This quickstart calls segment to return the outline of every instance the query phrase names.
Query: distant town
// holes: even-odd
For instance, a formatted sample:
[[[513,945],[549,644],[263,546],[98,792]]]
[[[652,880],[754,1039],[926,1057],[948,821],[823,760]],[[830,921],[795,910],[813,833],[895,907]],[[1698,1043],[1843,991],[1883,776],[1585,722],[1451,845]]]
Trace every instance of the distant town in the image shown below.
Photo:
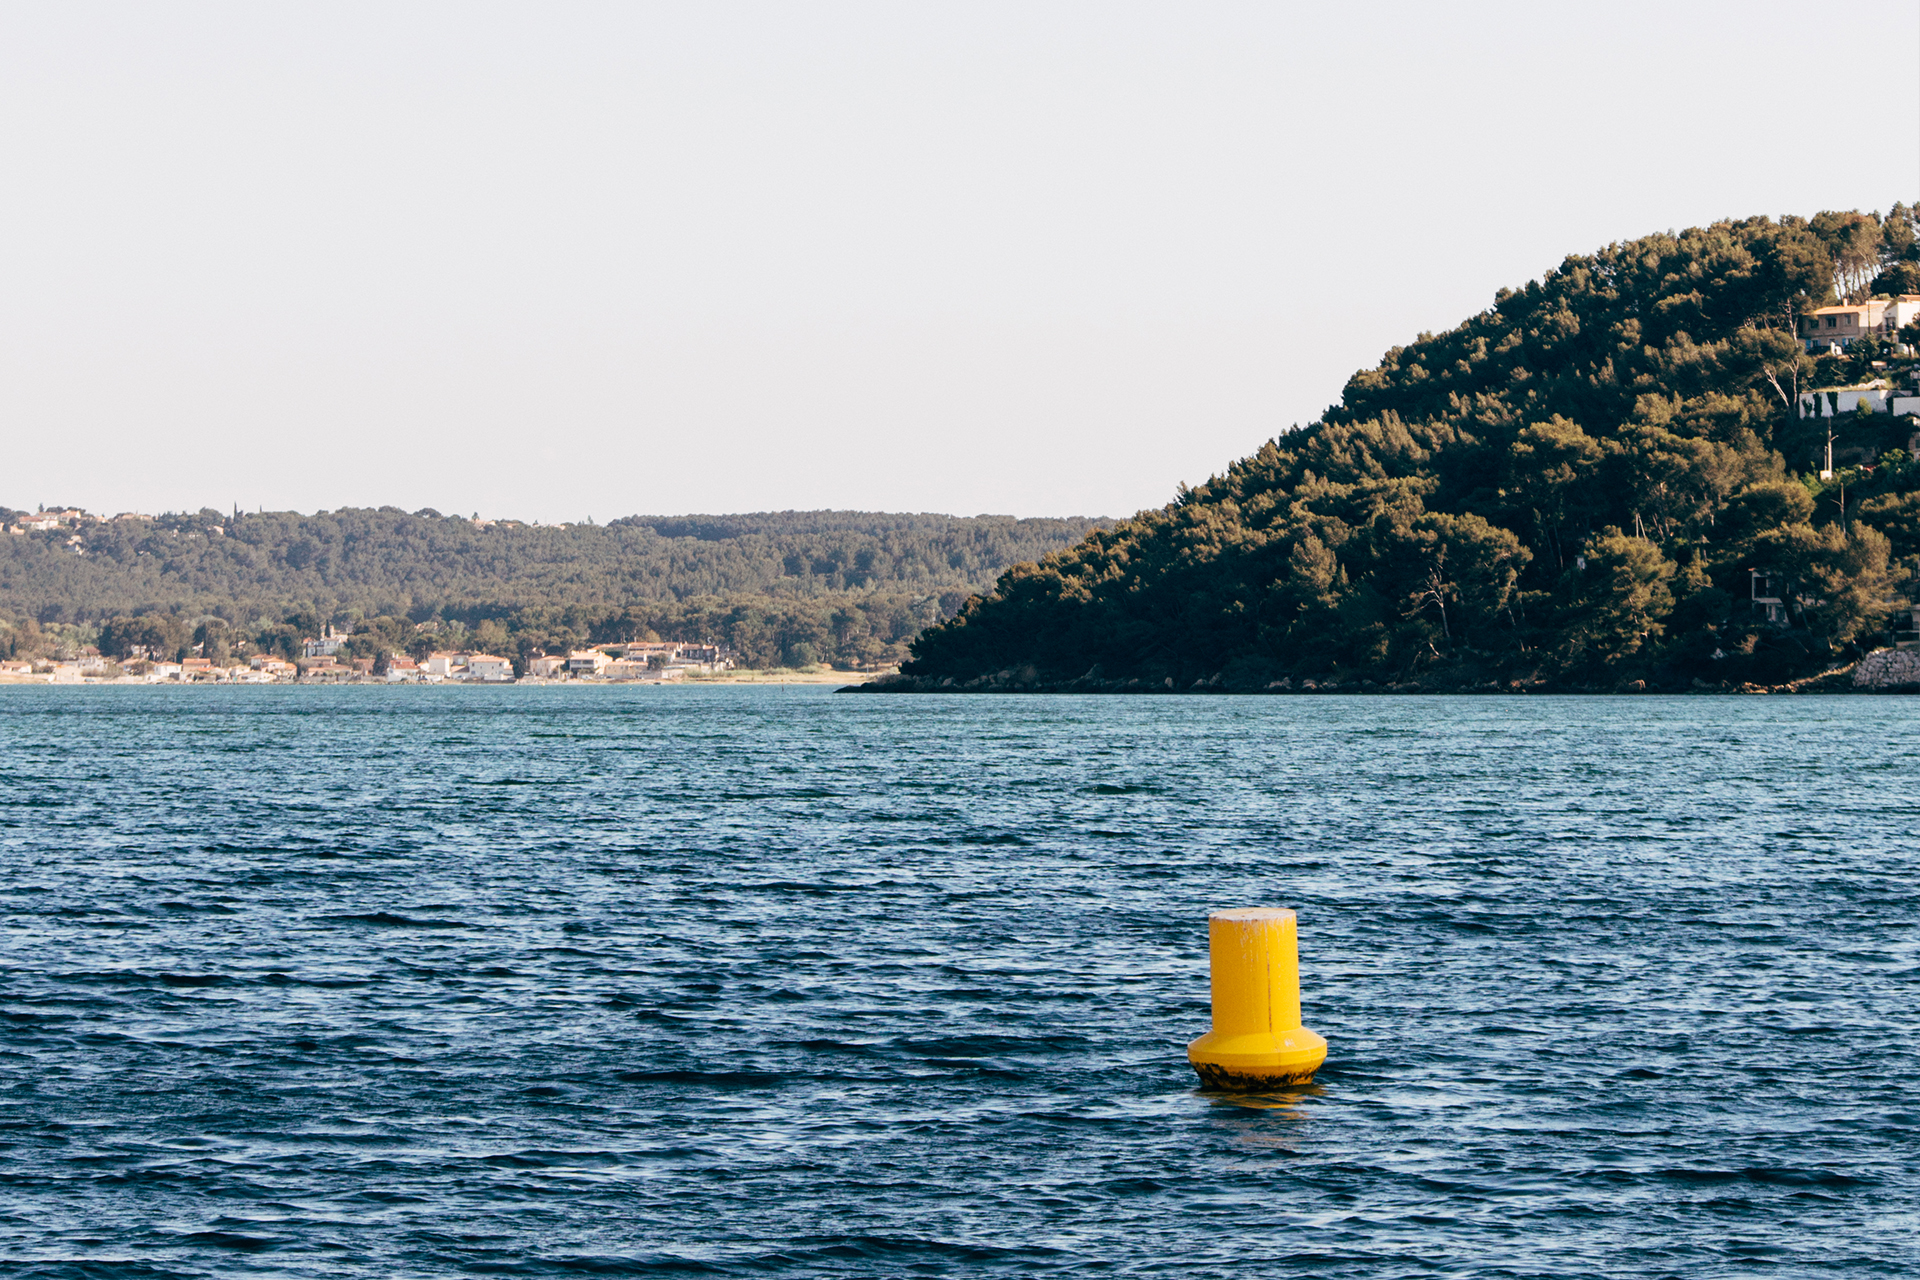
[[[209,656],[204,642],[171,651],[159,644],[128,643],[112,656],[89,644],[69,659],[0,659],[0,683],[220,684],[323,683],[419,684],[466,683],[482,684],[583,682],[659,684],[732,670],[736,666],[733,650],[722,644],[646,641],[573,648],[562,654],[532,653],[525,661],[525,672],[516,674],[513,658],[477,650],[431,650],[417,657],[398,652],[356,657],[341,653],[351,638],[349,629],[325,625],[316,634],[300,638],[297,658],[275,653]],[[76,553],[85,554],[79,530],[91,525],[154,521],[151,515],[129,512],[107,517],[75,508],[23,513],[0,527],[7,534],[74,532],[68,537]],[[218,523],[207,526],[209,537],[224,535]],[[497,522],[474,521],[481,528]]]
[[[637,642],[570,650],[564,654],[535,654],[528,660],[526,673],[516,676],[512,658],[478,651],[433,651],[418,659],[398,653],[376,657],[342,657],[349,635],[330,626],[302,642],[302,655],[292,661],[266,652],[219,662],[209,656],[153,654],[143,645],[130,645],[127,657],[114,659],[89,646],[72,660],[0,661],[0,681],[67,684],[90,683],[139,684],[174,683],[214,684],[321,683],[426,684],[457,683],[486,684],[584,682],[661,684],[734,669],[732,651],[715,643]]]

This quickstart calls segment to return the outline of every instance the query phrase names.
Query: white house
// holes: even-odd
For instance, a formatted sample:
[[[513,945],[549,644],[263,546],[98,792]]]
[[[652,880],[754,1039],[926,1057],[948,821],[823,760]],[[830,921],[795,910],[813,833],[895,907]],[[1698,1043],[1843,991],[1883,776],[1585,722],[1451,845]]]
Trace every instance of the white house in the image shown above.
[[[468,680],[487,682],[510,682],[513,678],[512,663],[507,658],[489,654],[479,653],[469,655],[465,675]]]
[[[599,675],[609,663],[610,659],[605,653],[598,650],[575,650],[568,655],[567,668],[570,674],[577,676],[592,676]]]
[[[1799,397],[1799,414],[1801,418],[1830,417],[1855,413],[1860,404],[1865,403],[1871,412],[1902,412],[1899,402],[1904,401],[1911,407],[1909,411],[1920,412],[1920,397],[1898,397],[1884,381],[1875,381],[1861,386],[1819,389],[1802,393]]]
[[[1883,318],[1884,327],[1890,336],[1909,325],[1920,319],[1920,295],[1900,295],[1889,303]]]

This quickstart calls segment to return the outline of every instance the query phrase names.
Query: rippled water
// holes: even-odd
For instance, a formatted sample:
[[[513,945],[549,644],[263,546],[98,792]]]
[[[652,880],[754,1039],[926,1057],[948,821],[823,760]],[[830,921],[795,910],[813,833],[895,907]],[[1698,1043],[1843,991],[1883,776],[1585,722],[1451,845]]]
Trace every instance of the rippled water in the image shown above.
[[[23,1276],[852,1275],[1911,1275],[1920,1269],[1914,702],[1891,699],[1307,699],[831,696],[811,689],[1,689],[0,1265]],[[1206,910],[1238,903],[1299,908],[1307,1020],[1332,1046],[1315,1087],[1258,1100],[1200,1093],[1182,1048],[1207,1025]]]

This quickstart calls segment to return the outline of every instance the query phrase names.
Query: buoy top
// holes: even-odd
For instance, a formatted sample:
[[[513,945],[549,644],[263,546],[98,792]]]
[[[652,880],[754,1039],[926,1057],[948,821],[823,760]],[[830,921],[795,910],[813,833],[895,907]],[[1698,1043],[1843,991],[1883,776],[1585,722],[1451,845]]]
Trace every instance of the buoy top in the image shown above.
[[[1287,921],[1295,918],[1295,913],[1292,909],[1276,908],[1246,907],[1212,911],[1209,915],[1209,920],[1217,920],[1241,922],[1268,921]]]

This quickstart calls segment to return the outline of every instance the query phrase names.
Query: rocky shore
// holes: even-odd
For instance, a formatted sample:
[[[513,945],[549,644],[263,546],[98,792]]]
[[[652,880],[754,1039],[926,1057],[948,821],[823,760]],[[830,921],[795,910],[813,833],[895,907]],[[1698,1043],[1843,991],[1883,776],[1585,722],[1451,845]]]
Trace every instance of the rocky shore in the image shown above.
[[[1853,672],[1852,681],[1854,688],[1864,692],[1920,692],[1920,651],[1896,649],[1882,649],[1869,654],[1858,663]]]
[[[1221,672],[1181,684],[1174,679],[1107,678],[1098,665],[1073,680],[1047,679],[1034,667],[1004,669],[966,680],[891,673],[837,691],[843,693],[1029,693],[1310,695],[1321,694],[1585,694],[1684,693],[1807,694],[1920,692],[1920,652],[1882,648],[1851,664],[1837,664],[1816,675],[1779,685],[1746,684],[1695,679],[1664,685],[1635,679],[1610,685],[1587,685],[1529,677],[1490,678],[1484,674],[1441,672],[1402,681],[1380,682],[1369,679],[1312,678],[1297,680],[1286,678],[1262,684],[1234,683]]]

